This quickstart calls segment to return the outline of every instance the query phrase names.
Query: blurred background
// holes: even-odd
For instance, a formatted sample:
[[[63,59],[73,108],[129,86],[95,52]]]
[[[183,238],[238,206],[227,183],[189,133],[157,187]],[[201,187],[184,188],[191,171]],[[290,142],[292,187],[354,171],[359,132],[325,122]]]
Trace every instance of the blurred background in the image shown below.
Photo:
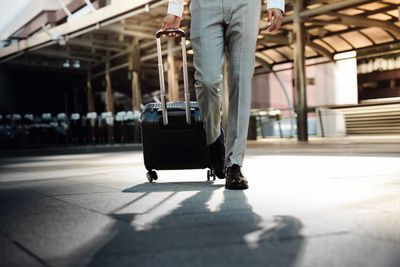
[[[100,144],[140,143],[139,125],[140,114],[146,103],[159,101],[159,84],[154,33],[159,29],[168,4],[167,0],[16,0],[0,2],[0,148],[10,148],[54,146],[74,146]],[[277,32],[267,33],[266,1],[264,2],[257,45],[255,72],[252,89],[252,109],[248,139],[281,138],[293,138],[304,142],[313,136],[324,137],[374,136],[378,138],[397,137],[400,133],[400,41],[399,0],[366,1],[358,0],[335,1],[331,0],[286,1],[286,12],[282,28]],[[168,101],[183,101],[182,63],[179,39],[162,39]],[[185,6],[182,27],[188,34],[187,41],[191,98],[194,100],[192,52],[190,41],[190,22],[189,1],[185,1]],[[228,99],[229,91],[225,67],[221,70],[225,79],[221,85],[224,100]],[[227,113],[228,101],[222,104],[223,114]],[[227,116],[223,115],[223,126],[227,127]]]
[[[140,115],[147,103],[159,101],[159,83],[155,34],[167,12],[168,0],[2,0],[0,7],[0,266],[186,266],[241,266],[329,266],[396,267],[400,266],[400,66],[400,0],[286,0],[286,11],[282,27],[278,32],[267,33],[266,1],[264,0],[257,43],[255,72],[252,82],[252,100],[247,149],[243,169],[251,187],[244,191],[224,190],[225,180],[209,181],[210,173],[205,170],[160,171],[158,181],[146,174],[140,138]],[[165,79],[169,101],[183,101],[181,39],[162,39]],[[195,100],[191,43],[189,1],[185,1],[182,26],[186,33],[191,100]],[[223,127],[227,127],[229,87],[226,62],[222,69]],[[186,152],[178,148],[170,157]]]

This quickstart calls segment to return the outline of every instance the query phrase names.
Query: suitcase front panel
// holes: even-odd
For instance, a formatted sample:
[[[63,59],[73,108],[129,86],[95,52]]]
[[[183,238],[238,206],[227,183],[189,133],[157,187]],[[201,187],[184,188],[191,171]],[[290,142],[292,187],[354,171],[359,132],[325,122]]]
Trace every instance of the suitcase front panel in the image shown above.
[[[208,155],[206,143],[205,133],[197,104],[191,109],[191,126],[186,123],[185,109],[180,108],[182,103],[168,103],[168,115],[169,125],[163,126],[162,115],[156,103],[146,105],[145,110],[142,114],[141,119],[141,128],[143,144],[143,150],[145,166],[147,170],[198,169],[209,167]]]

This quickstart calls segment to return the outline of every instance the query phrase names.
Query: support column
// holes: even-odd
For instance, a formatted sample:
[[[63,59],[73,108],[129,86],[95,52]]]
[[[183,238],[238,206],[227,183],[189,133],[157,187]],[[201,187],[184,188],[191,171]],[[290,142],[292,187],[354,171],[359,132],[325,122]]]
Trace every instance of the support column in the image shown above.
[[[140,111],[140,106],[142,102],[140,82],[140,73],[141,69],[140,50],[139,45],[137,39],[133,39],[132,53],[129,57],[129,69],[131,81],[132,99],[132,111]],[[133,139],[134,143],[141,143],[140,136],[139,118],[135,118],[133,134],[134,134]]]
[[[168,93],[169,101],[173,102],[178,101],[179,101],[179,90],[178,81],[176,73],[175,59],[173,50],[175,43],[175,39],[171,37],[168,41],[167,67],[168,73]]]
[[[111,61],[107,60],[106,65],[106,72],[105,76],[106,82],[106,111],[111,113],[114,114],[114,100],[112,87],[111,83],[110,70],[110,62]]]
[[[107,140],[108,144],[113,144],[114,142],[114,127],[113,129],[114,122],[113,118],[114,114],[114,102],[113,91],[111,82],[110,71],[110,61],[107,57],[106,66],[106,73],[105,78],[106,76],[106,110],[107,112],[111,112],[112,116],[111,117],[107,117],[106,121],[107,125]]]
[[[305,61],[305,47],[306,33],[304,24],[301,20],[300,13],[304,8],[304,0],[296,0],[294,3],[293,26],[293,31],[295,35],[294,64],[295,80],[296,100],[297,122],[297,131],[298,141],[308,141],[307,122],[307,112],[306,89],[306,84]]]
[[[140,105],[142,102],[141,94],[140,79],[141,62],[140,59],[140,50],[137,42],[135,39],[133,46],[133,51],[132,53],[129,57],[129,69],[131,81],[132,99],[132,109],[133,111],[138,110],[140,110]]]
[[[94,112],[95,109],[94,106],[93,91],[91,81],[91,71],[89,68],[88,72],[87,83],[87,96],[88,112]]]

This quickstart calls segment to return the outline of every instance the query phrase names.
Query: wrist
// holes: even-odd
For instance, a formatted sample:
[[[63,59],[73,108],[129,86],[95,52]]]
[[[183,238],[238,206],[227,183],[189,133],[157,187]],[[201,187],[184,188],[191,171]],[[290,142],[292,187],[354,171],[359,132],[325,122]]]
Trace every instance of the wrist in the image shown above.
[[[179,19],[182,18],[174,14],[168,13],[167,12],[167,16],[170,16],[174,18],[174,19],[179,18]]]
[[[173,2],[170,2],[169,4],[167,13],[173,15],[177,17],[182,17],[183,11],[183,5],[180,5]]]
[[[268,0],[267,3],[267,9],[275,8],[280,9],[284,14],[285,8],[285,1],[283,0]]]
[[[275,11],[275,10],[281,13],[281,14],[285,13],[279,8],[270,8],[268,9],[267,10],[267,11],[272,10],[270,11]]]

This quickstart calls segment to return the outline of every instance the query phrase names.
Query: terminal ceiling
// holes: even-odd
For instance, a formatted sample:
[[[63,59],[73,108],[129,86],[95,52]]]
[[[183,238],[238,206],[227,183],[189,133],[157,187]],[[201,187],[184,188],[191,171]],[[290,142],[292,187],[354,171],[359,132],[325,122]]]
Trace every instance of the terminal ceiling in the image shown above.
[[[0,49],[1,64],[62,68],[66,60],[80,61],[80,70],[86,71],[90,69],[93,78],[104,75],[106,62],[110,62],[110,72],[129,69],[129,57],[135,50],[137,59],[132,68],[141,68],[142,78],[157,87],[156,79],[157,71],[157,58],[154,34],[160,27],[162,19],[166,13],[168,0],[137,0],[124,5],[112,4],[95,10],[81,18],[62,23],[48,29],[42,29],[28,36],[18,36],[18,41],[11,42],[9,46]],[[373,48],[386,54],[391,53],[399,53],[400,27],[399,15],[400,11],[400,0],[385,0],[379,1],[357,0],[307,0],[305,9],[301,13],[301,18],[305,25],[307,34],[305,51],[307,58],[323,57],[334,62],[335,54],[351,51],[356,51],[360,54]],[[294,34],[292,30],[293,14],[293,0],[286,0],[286,12],[283,25],[280,31],[272,33],[266,32],[267,19],[265,5],[260,23],[260,29],[257,45],[257,65],[271,66],[293,61]],[[186,0],[182,28],[189,32],[190,16],[188,9],[189,2]],[[181,51],[177,41],[173,50]],[[175,53],[179,65],[180,53]],[[166,49],[168,40],[163,40],[163,44]],[[191,53],[189,41],[187,50]],[[81,0],[83,4],[89,2]]]

